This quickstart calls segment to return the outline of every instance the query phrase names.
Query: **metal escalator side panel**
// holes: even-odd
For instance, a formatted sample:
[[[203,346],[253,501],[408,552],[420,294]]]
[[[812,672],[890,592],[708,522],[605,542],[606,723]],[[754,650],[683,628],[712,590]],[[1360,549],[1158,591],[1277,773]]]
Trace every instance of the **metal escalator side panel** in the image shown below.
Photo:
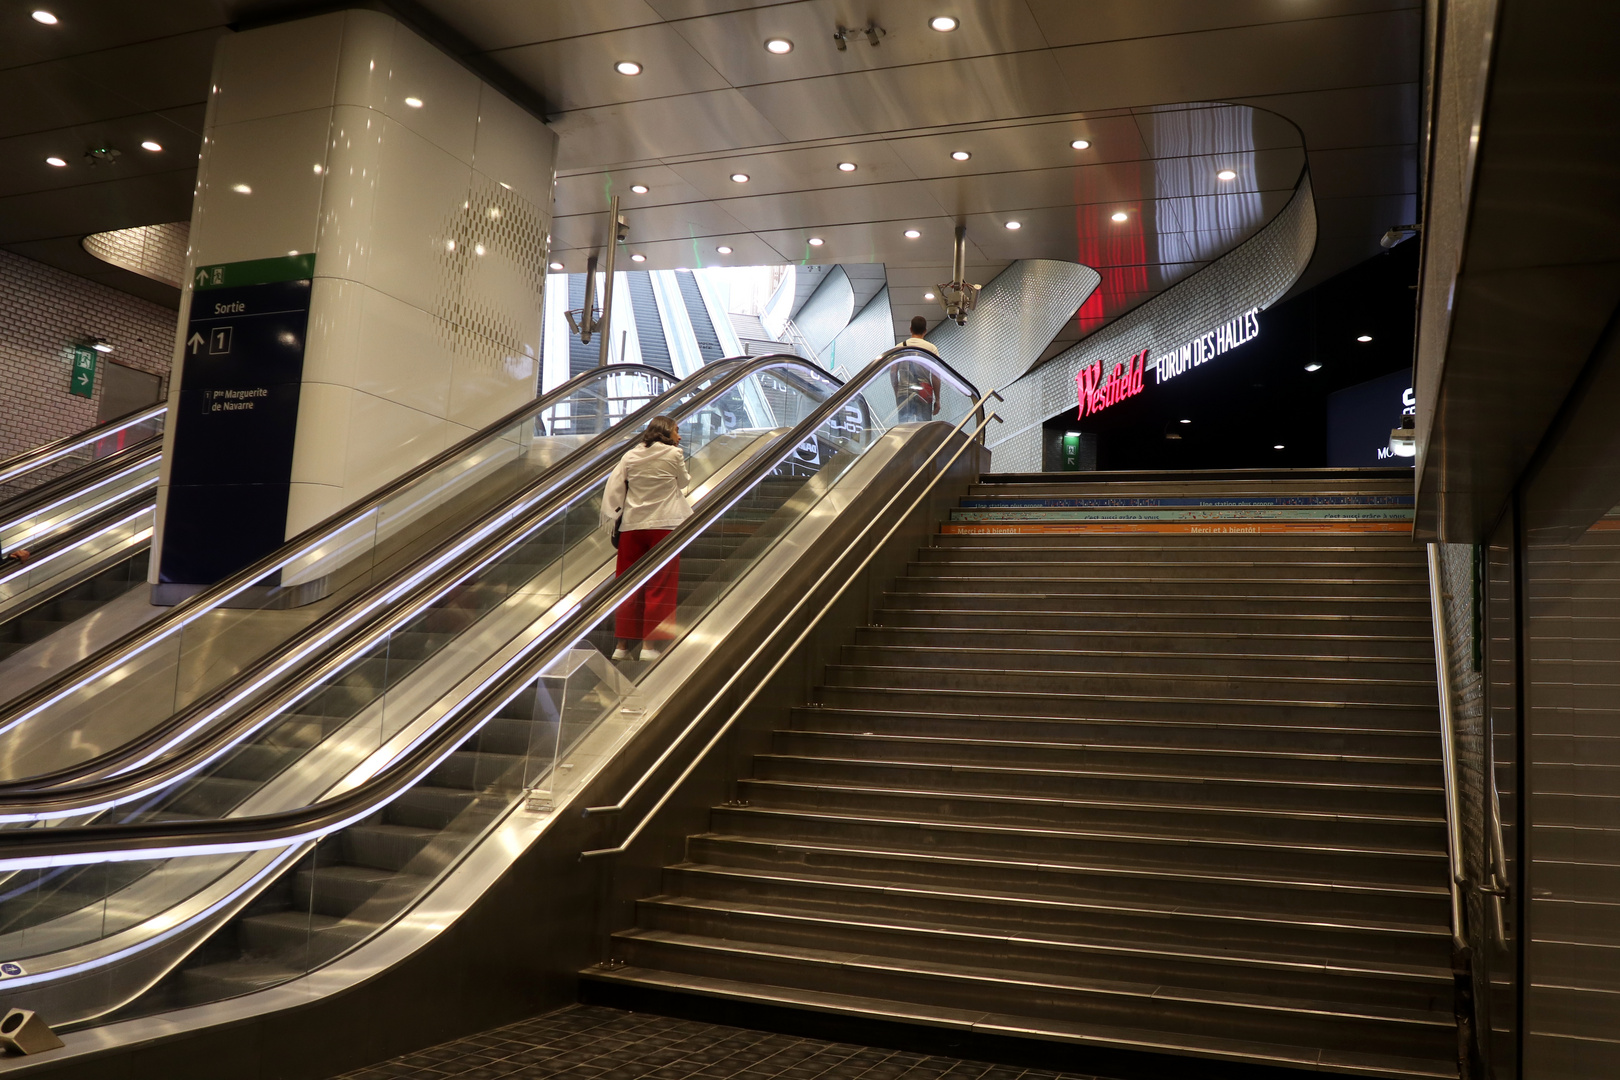
[[[162,430],[167,411],[166,403],[141,409],[88,430],[0,460],[0,521],[8,517],[8,506],[12,501],[27,497],[38,488],[61,481],[75,471],[106,458],[127,454],[156,441]]]

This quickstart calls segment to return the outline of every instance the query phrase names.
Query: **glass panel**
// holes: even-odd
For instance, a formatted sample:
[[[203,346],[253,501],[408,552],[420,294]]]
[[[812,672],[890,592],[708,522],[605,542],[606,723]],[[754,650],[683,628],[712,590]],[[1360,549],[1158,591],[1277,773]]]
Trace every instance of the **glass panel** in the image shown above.
[[[0,516],[4,516],[4,503],[55,482],[100,459],[123,455],[134,458],[158,448],[156,438],[162,434],[166,407],[141,411],[124,420],[93,429],[48,449],[26,452],[0,463]]]
[[[280,651],[277,664],[294,665],[306,657],[288,644],[376,584],[393,579],[427,553],[462,538],[472,545],[475,522],[522,492],[544,487],[550,466],[575,447],[576,435],[552,435],[550,425],[559,411],[597,408],[615,421],[657,396],[671,380],[655,372],[605,370],[591,374],[542,403],[536,412],[483,435],[471,450],[443,463],[413,483],[315,539],[283,549],[275,568],[256,584],[214,592],[202,607],[147,628],[160,635],[133,653],[111,652],[109,661],[72,684],[52,687],[43,702],[0,721],[8,742],[0,779],[14,780],[66,768],[108,752],[195,704],[201,710],[215,691]]]

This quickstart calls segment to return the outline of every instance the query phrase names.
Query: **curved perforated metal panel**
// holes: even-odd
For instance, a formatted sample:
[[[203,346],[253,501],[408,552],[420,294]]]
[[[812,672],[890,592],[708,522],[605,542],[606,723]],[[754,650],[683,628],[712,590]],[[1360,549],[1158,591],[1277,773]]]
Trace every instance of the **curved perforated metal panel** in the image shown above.
[[[1267,308],[1283,295],[1305,270],[1316,244],[1316,210],[1309,177],[1306,173],[1289,203],[1256,235],[1195,274],[1124,315],[1020,379],[1004,395],[1008,401],[998,409],[1005,422],[987,437],[997,472],[1038,471],[1041,467],[1041,425],[1044,420],[1076,405],[1075,378],[1082,369],[1101,363],[1119,363],[1142,348],[1173,348],[1253,308]]]
[[[839,333],[829,348],[822,353],[821,359],[832,371],[842,367],[853,372],[895,345],[888,291],[885,287],[875,295],[843,331]]]
[[[854,313],[854,293],[848,278],[841,267],[835,267],[824,278],[812,296],[801,308],[793,320],[818,358],[849,323]]]
[[[1013,263],[983,288],[975,308],[963,326],[944,321],[927,335],[940,350],[942,357],[984,392],[1011,384],[1034,363],[1101,281],[1095,269],[1074,263],[1051,260],[1023,260]]]

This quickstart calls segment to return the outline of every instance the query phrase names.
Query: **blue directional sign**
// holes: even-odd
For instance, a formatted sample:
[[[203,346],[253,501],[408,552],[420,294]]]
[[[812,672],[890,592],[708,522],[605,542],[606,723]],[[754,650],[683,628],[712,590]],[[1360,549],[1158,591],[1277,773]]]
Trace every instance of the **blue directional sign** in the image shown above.
[[[195,268],[191,308],[183,345],[183,365],[159,575],[165,585],[209,585],[275,550],[283,543],[315,256],[303,255]]]

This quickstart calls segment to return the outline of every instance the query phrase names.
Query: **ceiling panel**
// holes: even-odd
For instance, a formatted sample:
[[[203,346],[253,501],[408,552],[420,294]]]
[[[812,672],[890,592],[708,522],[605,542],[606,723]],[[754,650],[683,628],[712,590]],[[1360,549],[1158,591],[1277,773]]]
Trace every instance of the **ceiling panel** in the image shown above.
[[[1072,0],[1026,0],[1031,12],[1052,47],[1133,38],[1191,34],[1228,27],[1319,19],[1387,10],[1393,7],[1419,8],[1417,0],[1314,0],[1308,4],[1293,0],[1222,0],[1217,4],[1204,0],[1156,0],[1152,3],[1081,4]]]
[[[627,210],[621,205],[621,214],[629,225],[631,246],[640,243],[681,238],[726,235],[749,231],[748,227],[734,218],[721,207],[708,201],[668,206]],[[563,242],[571,246],[599,246],[606,240],[607,214],[559,216],[553,219],[553,242]]]
[[[671,169],[708,198],[727,199],[767,193],[801,191],[810,188],[841,190],[894,181],[911,180],[915,178],[887,142],[869,140],[857,143],[842,142],[811,147],[785,149],[759,154],[727,155],[717,159],[676,163]],[[841,161],[857,164],[857,171],[845,173],[836,168]],[[729,177],[739,172],[751,177],[746,184],[736,184]]]
[[[925,265],[906,265],[890,264],[886,267],[891,296],[904,297],[909,292],[915,292],[917,299],[923,292],[935,290],[936,286],[950,278],[951,263],[948,257],[944,262]],[[981,284],[989,282],[1009,264],[1002,262],[986,262],[981,261],[967,263],[966,273],[969,280]]]
[[[0,197],[38,191],[70,189],[84,185],[179,170],[194,176],[201,139],[160,114],[147,113],[81,126],[0,138]],[[110,164],[86,160],[87,149],[105,146],[119,150],[121,155]],[[164,149],[155,153],[140,149],[141,141],[155,141]],[[65,168],[48,165],[44,159],[55,155],[69,162]]]
[[[717,265],[743,266],[750,265],[779,265],[793,260],[752,234],[742,233],[734,236],[705,238],[701,240],[683,240],[679,239],[627,245],[620,250],[616,266],[618,270],[694,268]],[[577,249],[554,252],[554,258],[560,258],[571,272],[583,272],[585,258],[598,252]],[[732,256],[722,256],[715,249],[721,243],[735,248]],[[646,256],[646,264],[635,264],[628,259],[632,251]]]
[[[1134,110],[1133,114],[1147,155],[1154,158],[1199,154],[1241,152],[1302,146],[1300,129],[1283,118],[1242,105],[1221,105],[1202,108],[1166,107]]]
[[[742,91],[766,118],[792,140],[843,138],[853,134],[906,133],[929,127],[1019,118],[1034,112],[1063,113],[1080,110],[1049,51],[1017,55],[949,61],[936,64],[862,72],[784,83],[751,86]]]
[[[683,19],[723,13],[736,9],[769,7],[777,4],[800,3],[804,0],[646,0],[665,19]]]
[[[851,262],[895,264],[939,261],[948,267],[950,263],[954,224],[949,218],[917,218],[913,224],[922,234],[916,241],[905,238],[901,232],[907,225],[891,223],[837,225],[821,228],[760,231],[761,238],[794,261],[814,255],[815,261],[825,263]],[[968,258],[973,262],[989,261],[969,237]],[[810,248],[806,241],[813,236],[824,239],[821,248]]]
[[[613,193],[621,195],[621,211],[700,201],[705,197],[666,165],[650,164],[600,172],[576,173],[557,177],[555,192],[556,214],[607,213]],[[648,187],[647,194],[637,194],[630,189],[638,184]]]
[[[60,19],[56,26],[45,26],[28,17],[31,8],[18,4],[7,5],[4,17],[4,32],[0,34],[0,69],[124,47],[133,42],[146,42],[202,30],[221,29],[230,19],[221,0],[168,0],[155,4],[82,0],[54,0],[46,6]]]
[[[89,233],[144,224],[164,223],[190,219],[195,170],[185,170],[103,181],[96,184],[10,196],[0,199],[0,220],[7,224],[4,244],[63,236],[81,237]]]
[[[949,13],[964,20],[959,30],[942,34],[929,28],[930,17],[943,13],[938,0],[883,0],[867,4],[846,0],[807,0],[801,3],[752,8],[677,24],[680,34],[735,87],[873,70],[888,70],[973,57],[1045,49],[1046,41],[1024,5],[991,0],[951,0]],[[850,38],[845,50],[838,50],[833,36],[837,27],[864,28],[873,20],[886,31],[876,48],[861,34]],[[794,50],[782,56],[764,49],[765,40],[780,37],[793,42]]]
[[[1416,191],[1417,184],[1416,148],[1407,144],[1324,150],[1312,155],[1313,188],[1318,198],[1333,198],[1341,196],[1398,194]]]
[[[43,262],[77,275],[112,287],[170,309],[178,309],[181,292],[176,288],[99,260],[84,250],[80,239],[74,235],[5,245],[5,249],[29,259]],[[100,334],[112,338],[113,334]]]
[[[613,163],[677,157],[736,148],[750,148],[784,142],[783,136],[735,89],[668,99],[656,99],[563,114],[553,119],[551,126],[559,133],[558,168],[577,170]]]
[[[489,51],[658,23],[662,17],[644,0],[525,0],[521,2],[496,2],[490,0],[468,3],[463,0],[419,0],[423,7],[450,25],[479,49]]]
[[[1280,114],[1277,121],[1294,123],[1304,135],[1304,143],[1313,154],[1321,150],[1342,147],[1402,143],[1416,145],[1419,137],[1419,89],[1416,81],[1242,98],[1243,103],[1263,111],[1261,115]]]
[[[583,41],[575,39],[539,43],[491,52],[489,56],[531,86],[539,89],[551,110],[558,113],[655,98],[663,98],[725,88],[728,83],[691,48],[672,26],[661,23],[594,35]],[[642,64],[640,75],[623,76],[613,66],[624,60]]]
[[[933,199],[926,184],[919,180],[835,190],[810,190],[727,200],[724,205],[729,212],[748,227],[755,230],[767,229],[786,221],[798,222],[807,228],[864,222],[891,223],[896,234],[944,211]]]
[[[905,136],[891,140],[896,154],[920,177],[937,177],[1065,167],[1081,164],[1140,159],[1147,154],[1136,121],[1128,113],[1108,116],[986,126],[948,133]],[[973,155],[968,161],[958,162],[949,156],[959,149]],[[1073,150],[1071,142],[1084,138],[1093,144],[1085,150]]]

